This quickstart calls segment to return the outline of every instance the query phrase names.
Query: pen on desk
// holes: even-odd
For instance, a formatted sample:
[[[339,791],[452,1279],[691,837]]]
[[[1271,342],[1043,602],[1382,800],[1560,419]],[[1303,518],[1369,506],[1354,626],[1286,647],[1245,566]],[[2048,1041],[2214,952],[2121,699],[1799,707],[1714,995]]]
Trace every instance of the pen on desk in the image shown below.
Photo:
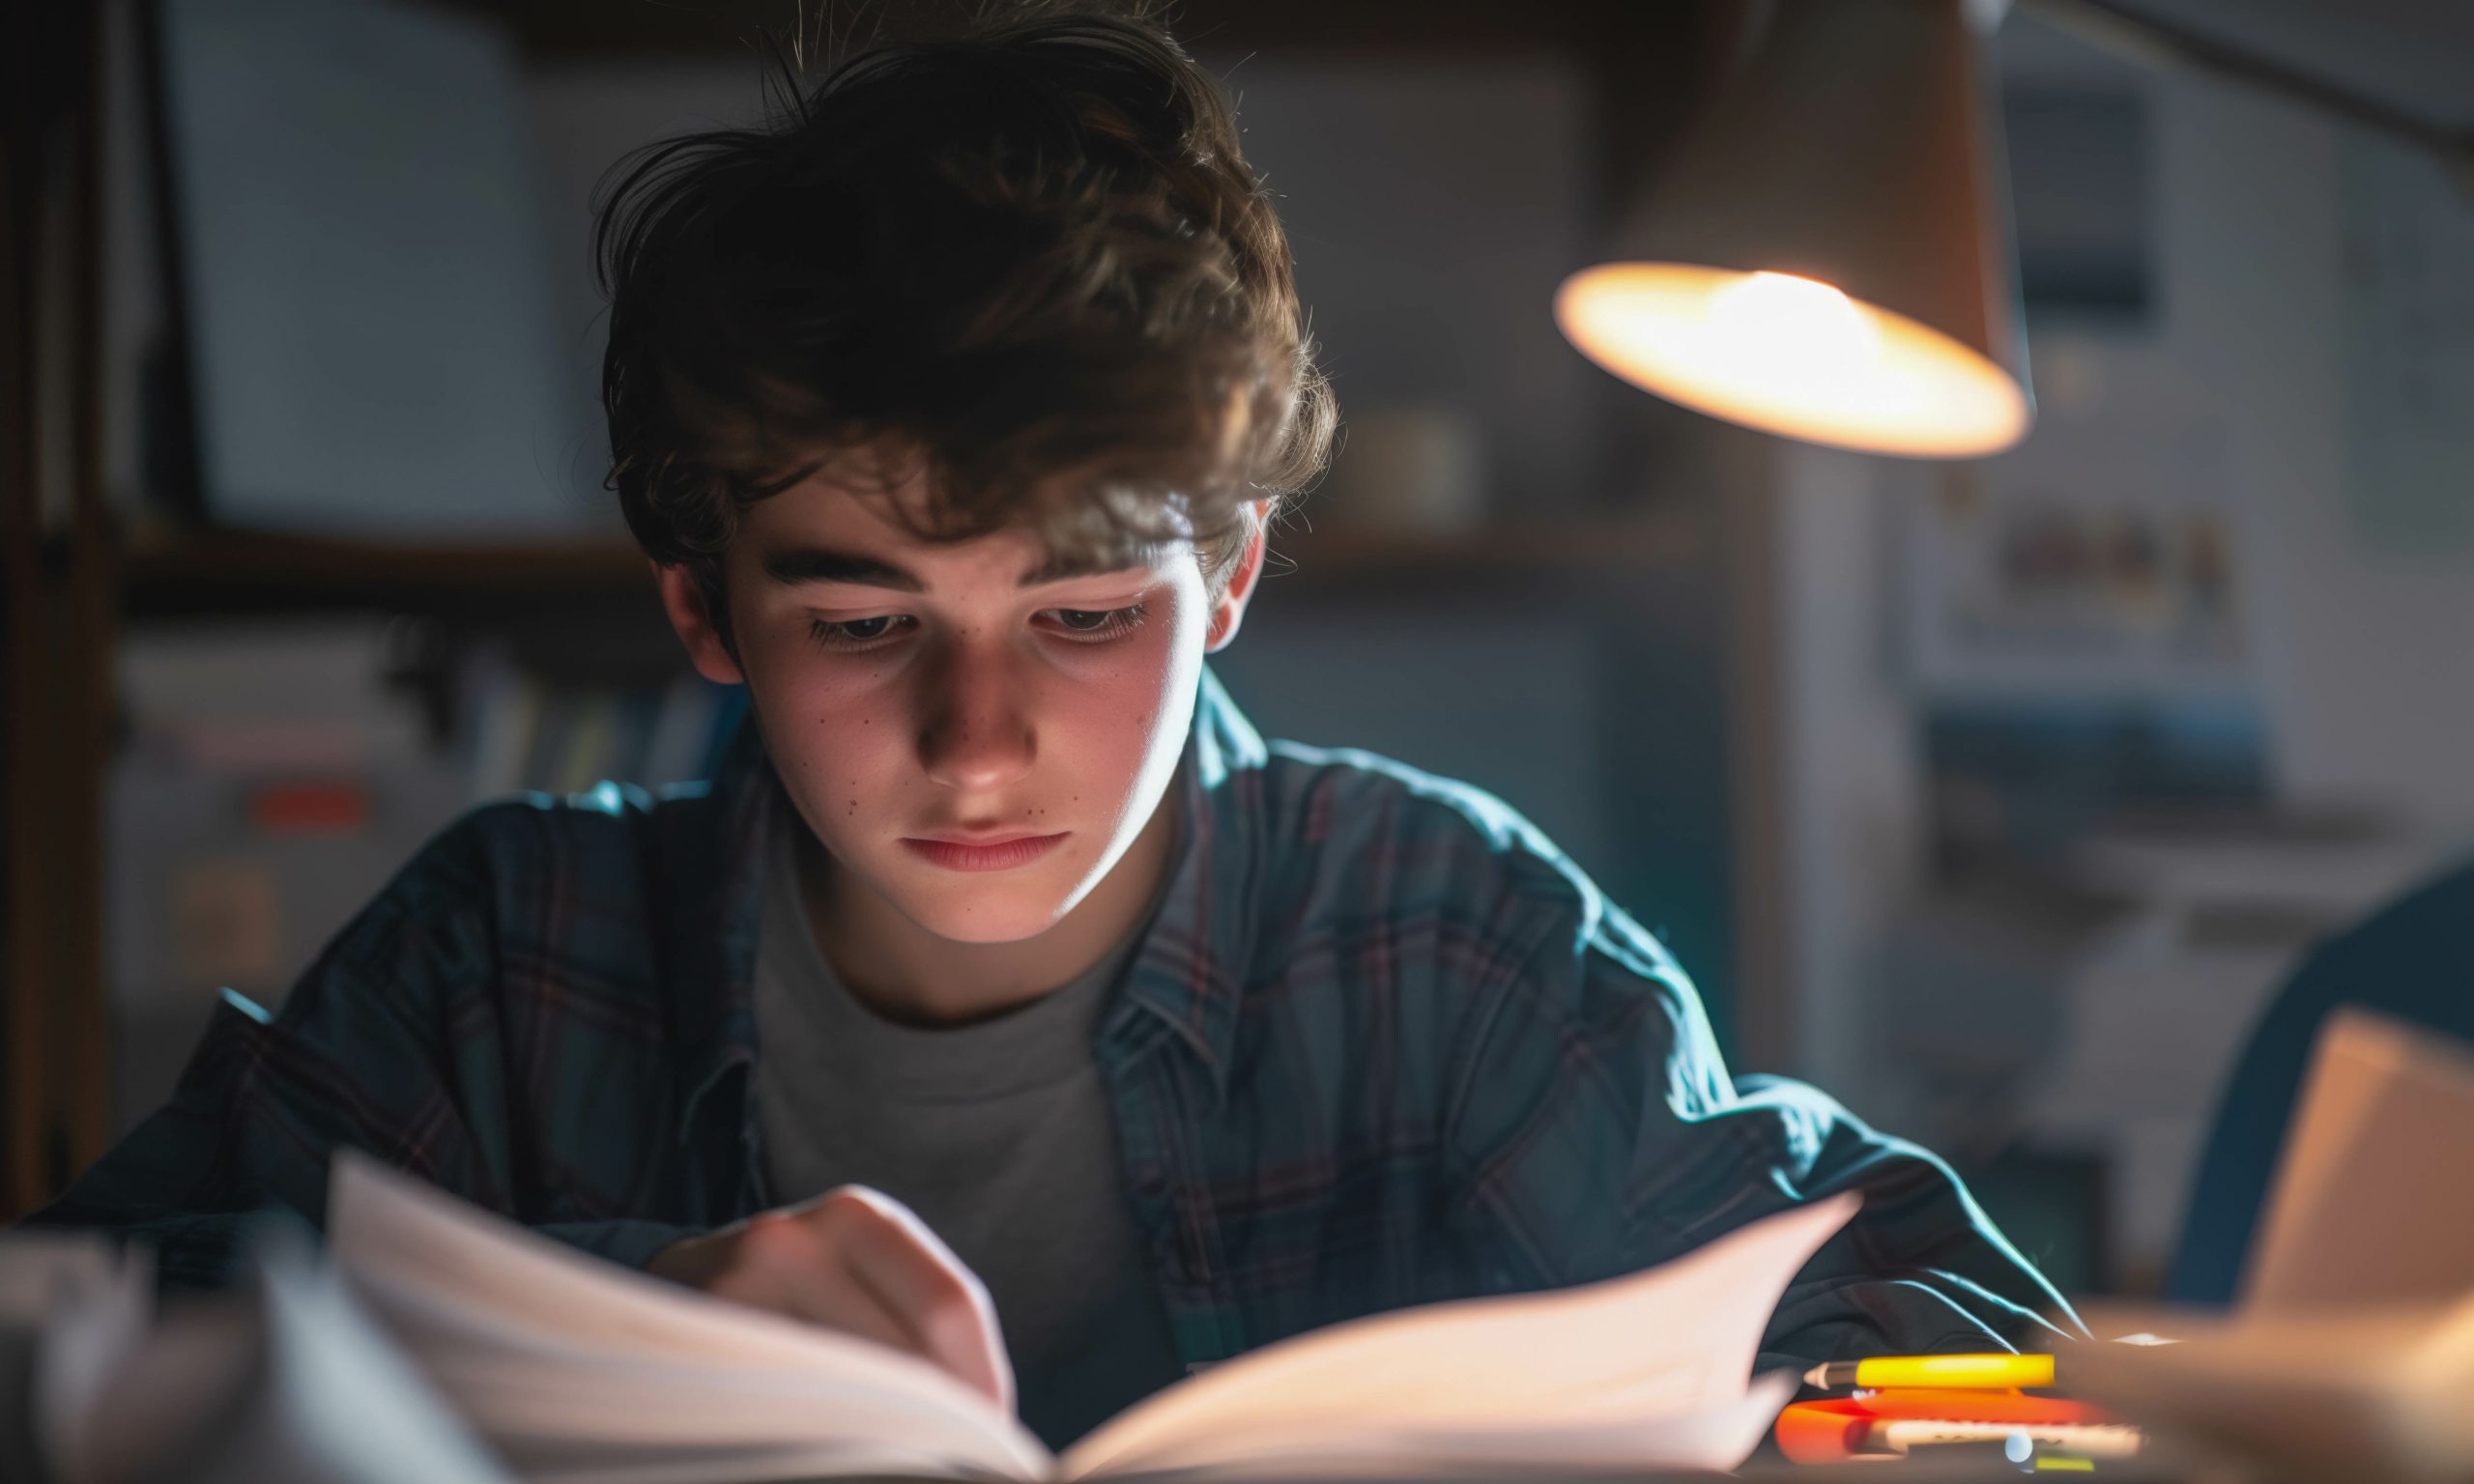
[[[1825,1389],[1854,1386],[1865,1388],[1916,1387],[1981,1389],[2050,1387],[2055,1384],[2055,1358],[2050,1355],[2018,1355],[1999,1353],[1905,1356],[1878,1356],[1817,1365],[1803,1374],[1805,1384]]]

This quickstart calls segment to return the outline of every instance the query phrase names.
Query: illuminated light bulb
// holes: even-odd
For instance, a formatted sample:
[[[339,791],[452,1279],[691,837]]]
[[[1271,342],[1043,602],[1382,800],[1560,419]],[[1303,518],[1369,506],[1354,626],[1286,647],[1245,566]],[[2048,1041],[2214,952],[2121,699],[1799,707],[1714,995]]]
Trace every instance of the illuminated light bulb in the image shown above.
[[[1673,263],[1612,263],[1581,271],[1567,279],[1556,295],[1555,315],[1565,335],[1595,361],[1631,384],[1711,414],[1790,437],[1874,452],[1945,458],[1983,456],[2011,445],[2027,431],[2032,413],[2023,387],[1994,361],[1951,337],[1810,278],[1771,271],[1745,272]]]
[[[1746,365],[1761,364],[1786,375],[1817,370],[1830,374],[1858,374],[1879,355],[1880,337],[1856,302],[1835,287],[1800,276],[1757,271],[1714,290],[1709,297],[1710,327],[1720,348],[1740,356]]]

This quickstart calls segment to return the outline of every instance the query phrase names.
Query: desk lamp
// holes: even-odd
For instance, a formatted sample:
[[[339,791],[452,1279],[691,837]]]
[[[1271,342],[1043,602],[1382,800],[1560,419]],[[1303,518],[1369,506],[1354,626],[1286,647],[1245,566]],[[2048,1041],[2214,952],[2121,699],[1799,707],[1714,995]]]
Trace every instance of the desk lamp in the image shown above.
[[[1557,325],[1575,347],[1616,376],[1677,402],[1740,424],[1814,442],[1919,458],[1979,458],[2018,442],[2033,422],[2001,153],[1988,84],[1983,38],[1998,11],[1975,0],[1765,0],[1747,57],[1681,145],[1623,243],[1625,258],[1575,272],[1555,294]]]

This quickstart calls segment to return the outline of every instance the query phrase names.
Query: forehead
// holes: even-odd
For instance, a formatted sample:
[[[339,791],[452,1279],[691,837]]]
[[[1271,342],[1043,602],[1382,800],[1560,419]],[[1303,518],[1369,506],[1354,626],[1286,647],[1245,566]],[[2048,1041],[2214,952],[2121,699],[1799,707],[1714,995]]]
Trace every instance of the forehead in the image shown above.
[[[786,488],[761,498],[741,509],[740,528],[762,540],[778,538],[820,539],[921,556],[1000,552],[1015,556],[1045,549],[1046,541],[1036,525],[1026,518],[1010,521],[994,529],[957,539],[930,539],[917,533],[927,524],[928,489],[917,475],[880,486],[854,483],[820,469]]]
[[[919,534],[926,488],[915,479],[857,484],[820,470],[754,501],[742,510],[737,544],[768,577],[787,584],[840,583],[918,590],[954,586],[1029,587],[1148,568],[1193,551],[1189,541],[1056,543],[1029,513],[986,531],[955,538]]]

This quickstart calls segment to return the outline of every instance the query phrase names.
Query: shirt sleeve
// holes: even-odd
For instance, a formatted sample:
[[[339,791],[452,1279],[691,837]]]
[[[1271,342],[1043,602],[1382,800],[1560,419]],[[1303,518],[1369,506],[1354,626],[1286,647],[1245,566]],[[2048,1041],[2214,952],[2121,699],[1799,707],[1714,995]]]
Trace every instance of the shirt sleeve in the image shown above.
[[[466,832],[451,831],[425,850],[318,957],[273,1014],[226,990],[167,1104],[142,1121],[28,1224],[86,1227],[147,1242],[165,1284],[215,1287],[239,1275],[235,1261],[264,1211],[283,1210],[323,1230],[331,1154],[354,1147],[498,1213],[513,1215],[526,1206],[498,1005],[496,935],[475,877],[487,861]],[[634,1267],[689,1230],[643,1220],[577,1220],[536,1224],[536,1231]]]
[[[1502,1263],[1548,1286],[1587,1281],[1663,1263],[1754,1219],[1848,1189],[1861,1193],[1862,1209],[1796,1276],[1763,1337],[1759,1369],[1795,1368],[1869,1354],[2016,1349],[2086,1336],[2065,1300],[1998,1231],[1946,1164],[1919,1146],[1874,1131],[1819,1090],[1785,1077],[1729,1077],[1692,985],[1650,935],[1612,908],[1575,931],[1555,931],[1479,1002],[1447,1136],[1462,1163],[1466,1209],[1483,1224]]]

